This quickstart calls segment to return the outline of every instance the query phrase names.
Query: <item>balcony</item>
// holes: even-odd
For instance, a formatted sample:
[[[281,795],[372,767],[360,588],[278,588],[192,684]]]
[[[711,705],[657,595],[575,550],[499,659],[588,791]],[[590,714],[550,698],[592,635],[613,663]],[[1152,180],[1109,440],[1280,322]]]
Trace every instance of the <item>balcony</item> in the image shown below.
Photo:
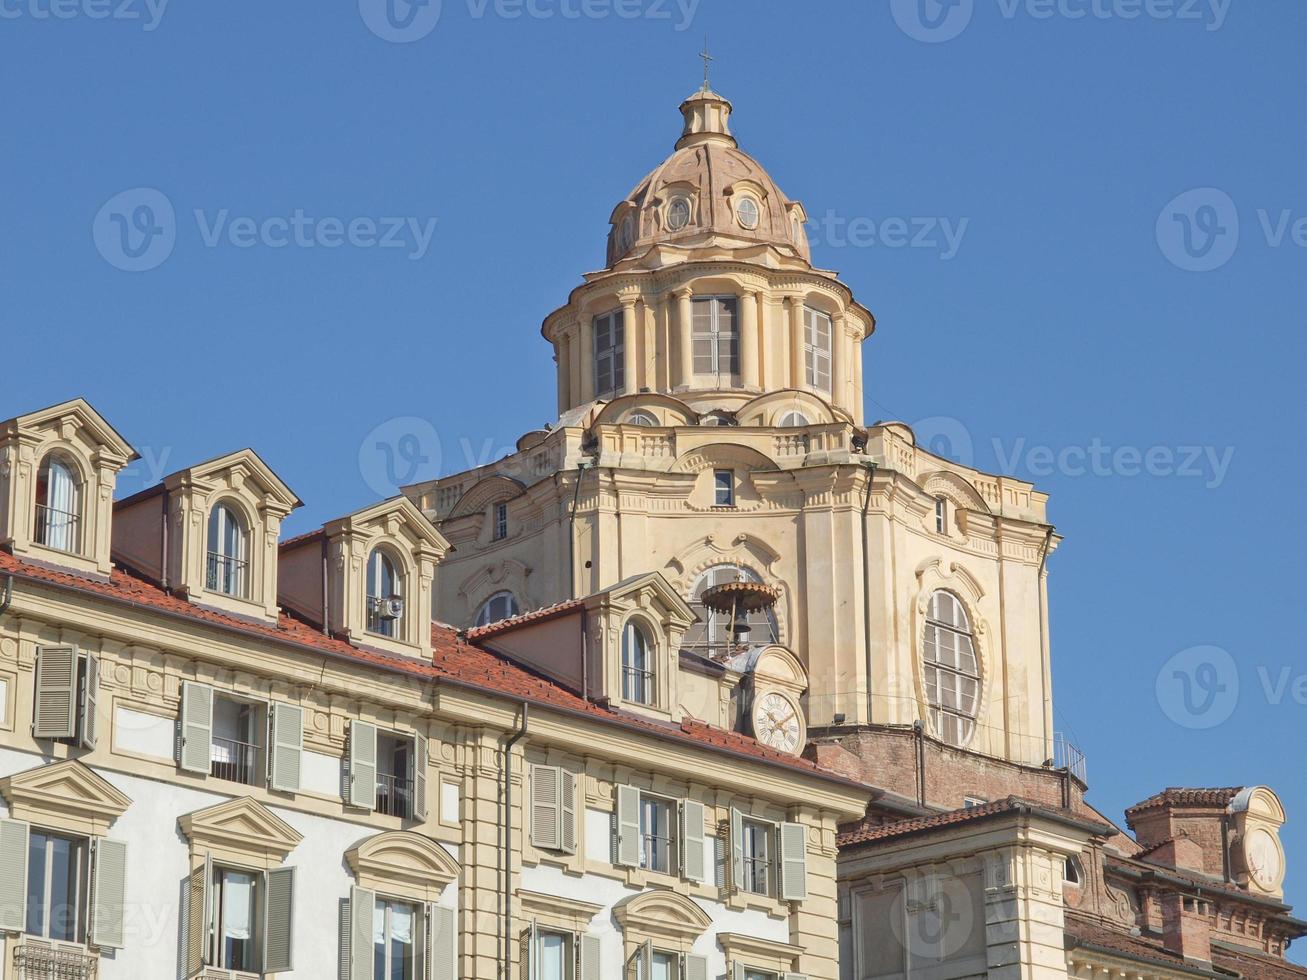
[[[215,552],[209,552],[207,557],[206,588],[210,591],[237,597],[244,597],[248,562],[232,557],[219,554]]]
[[[396,816],[406,819],[412,818],[413,808],[413,781],[389,774],[379,773],[377,777],[376,811],[382,814]]]
[[[94,980],[97,973],[98,959],[82,947],[44,942],[25,938],[15,949],[13,962],[16,980]]]
[[[78,551],[79,518],[78,514],[39,504],[35,507],[35,541],[53,549],[71,553]]]
[[[1054,735],[1054,751],[1053,768],[1066,770],[1083,784],[1087,785],[1087,760],[1085,754],[1066,738],[1064,734],[1059,732]]]
[[[259,766],[260,747],[256,744],[215,736],[211,740],[211,765],[210,774],[216,778],[249,785],[256,785],[259,780],[260,770]]]

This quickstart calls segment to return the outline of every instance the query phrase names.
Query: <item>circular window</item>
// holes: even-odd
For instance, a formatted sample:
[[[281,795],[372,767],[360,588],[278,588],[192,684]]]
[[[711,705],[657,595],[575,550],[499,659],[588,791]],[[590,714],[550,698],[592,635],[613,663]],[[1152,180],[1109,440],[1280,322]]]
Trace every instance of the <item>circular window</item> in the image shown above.
[[[753,198],[745,197],[740,199],[736,209],[737,218],[741,226],[750,230],[758,228],[760,220],[760,211],[757,203]]]
[[[676,231],[684,229],[689,223],[691,215],[690,203],[684,198],[675,198],[668,207],[666,220],[669,230]]]
[[[925,624],[924,651],[926,691],[934,729],[939,737],[950,744],[964,746],[972,739],[978,710],[980,679],[971,623],[962,603],[950,592],[938,591],[931,596]]]

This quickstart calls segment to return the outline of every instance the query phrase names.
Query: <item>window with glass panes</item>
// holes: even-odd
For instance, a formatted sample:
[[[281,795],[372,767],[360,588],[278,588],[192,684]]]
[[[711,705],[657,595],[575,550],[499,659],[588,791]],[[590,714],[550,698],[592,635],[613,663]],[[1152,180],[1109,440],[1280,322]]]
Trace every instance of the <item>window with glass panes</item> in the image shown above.
[[[677,808],[669,801],[642,795],[640,801],[641,868],[670,875],[676,867],[675,854],[675,827]]]
[[[980,680],[971,623],[961,601],[950,592],[940,590],[932,594],[926,617],[924,644],[926,690],[934,729],[941,739],[955,745],[967,745],[974,733],[979,694]]]
[[[377,896],[373,913],[373,926],[374,980],[419,980],[416,974],[419,916],[417,907],[409,903],[387,900]]]
[[[214,866],[210,894],[209,927],[210,952],[208,962],[217,967],[229,970],[255,972],[260,968],[257,962],[257,925],[259,921],[258,872]]]
[[[822,391],[829,391],[831,387],[832,319],[828,314],[810,307],[804,307],[806,381],[809,386]]]
[[[734,384],[739,373],[739,348],[737,299],[733,297],[701,297],[692,300],[692,328],[693,368],[695,375],[716,377],[719,383]]]
[[[625,383],[624,368],[624,332],[623,313],[621,309],[593,318],[593,329],[595,393],[598,398],[624,390]]]
[[[623,666],[623,696],[625,700],[638,704],[649,705],[655,702],[654,674],[652,657],[653,651],[647,634],[637,623],[629,622],[623,630],[622,650]]]
[[[28,840],[28,858],[26,921],[25,931],[32,936],[58,941],[78,943],[84,941],[87,903],[87,866],[89,847],[85,839],[57,835],[32,828]]]
[[[744,875],[744,889],[749,892],[761,895],[769,895],[771,888],[771,849],[770,845],[773,829],[770,824],[745,819],[742,824]]]

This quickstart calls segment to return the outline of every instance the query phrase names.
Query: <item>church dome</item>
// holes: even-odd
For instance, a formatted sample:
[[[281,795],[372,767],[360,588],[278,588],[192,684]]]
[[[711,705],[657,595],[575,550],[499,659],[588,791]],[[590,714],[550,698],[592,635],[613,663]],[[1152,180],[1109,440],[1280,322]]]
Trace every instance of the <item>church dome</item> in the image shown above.
[[[787,198],[760,164],[740,149],[728,126],[733,104],[705,86],[680,104],[685,126],[672,155],[637,185],[612,213],[607,258],[609,269],[627,259],[643,256],[651,249],[662,246],[687,249],[710,246],[749,250],[770,246],[785,255],[811,262],[804,224],[808,218],[801,204]]]

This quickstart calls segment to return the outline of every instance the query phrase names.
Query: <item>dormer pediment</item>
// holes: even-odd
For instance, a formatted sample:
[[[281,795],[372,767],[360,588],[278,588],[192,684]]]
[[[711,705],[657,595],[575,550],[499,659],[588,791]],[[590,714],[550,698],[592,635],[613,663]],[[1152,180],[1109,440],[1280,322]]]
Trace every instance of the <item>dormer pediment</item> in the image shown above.
[[[292,491],[252,449],[244,449],[237,452],[202,463],[172,475],[163,481],[171,490],[178,491],[185,487],[198,487],[212,492],[223,488],[239,491],[261,502],[263,506],[281,512],[283,516],[303,503]]]
[[[183,833],[190,841],[194,849],[230,856],[256,865],[271,867],[279,865],[304,838],[296,830],[261,804],[249,797],[239,797],[180,817],[178,823]]]
[[[640,608],[657,617],[658,621],[683,631],[695,623],[698,617],[660,572],[651,572],[626,579],[608,590],[591,597],[587,604],[595,614],[603,615],[610,610],[623,614]]]
[[[0,780],[0,793],[8,803],[11,816],[43,826],[96,836],[105,834],[113,823],[133,802],[102,777],[77,760],[67,760],[53,765],[43,765]]]

